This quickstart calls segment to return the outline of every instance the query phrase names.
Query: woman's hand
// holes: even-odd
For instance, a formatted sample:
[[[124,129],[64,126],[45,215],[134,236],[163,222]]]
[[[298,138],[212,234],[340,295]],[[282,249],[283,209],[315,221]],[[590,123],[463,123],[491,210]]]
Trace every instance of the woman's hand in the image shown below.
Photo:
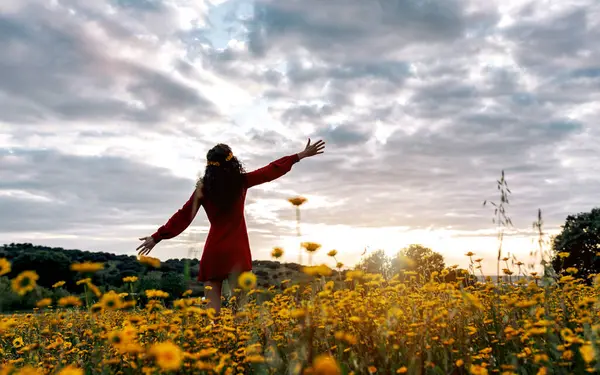
[[[309,137],[307,144],[305,148],[302,152],[298,153],[299,158],[302,159],[308,157],[314,156],[315,155],[322,154],[325,147],[325,142],[321,140],[320,140],[315,143],[311,145],[311,141]]]
[[[135,249],[139,251],[138,254],[141,255],[145,256],[145,255],[149,254],[156,244],[155,240],[150,236],[146,237],[143,237],[139,239],[143,241],[145,241]]]

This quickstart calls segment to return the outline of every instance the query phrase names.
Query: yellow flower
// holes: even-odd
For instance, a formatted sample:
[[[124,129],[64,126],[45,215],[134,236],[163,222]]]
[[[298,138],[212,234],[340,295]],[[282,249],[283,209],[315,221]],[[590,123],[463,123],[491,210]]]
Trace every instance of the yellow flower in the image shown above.
[[[163,370],[169,371],[172,370],[178,370],[181,366],[183,358],[183,353],[181,349],[176,345],[170,342],[163,342],[155,344],[149,349],[149,353],[155,360],[157,365]]]
[[[311,253],[317,251],[321,246],[320,244],[313,242],[303,242],[302,245],[302,247],[304,247],[306,251]]]
[[[97,286],[96,286],[90,282],[90,283],[87,284],[87,287],[97,296],[95,297],[100,297],[102,294]]]
[[[561,358],[568,361],[572,360],[573,356],[574,356],[574,352],[570,350],[567,350],[563,352]]]
[[[52,288],[57,288],[61,287],[65,285],[65,281],[60,281],[52,285]]]
[[[488,373],[488,372],[486,368],[479,365],[471,365],[470,369],[470,373],[473,375],[487,375]]]
[[[34,271],[24,271],[19,274],[16,278],[11,281],[11,284],[13,291],[22,296],[35,289],[36,285],[36,281],[40,278]]]
[[[331,250],[326,254],[331,257],[335,257],[337,254],[337,250],[333,249],[335,250]]]
[[[290,317],[294,319],[300,319],[305,317],[306,315],[306,311],[303,309],[295,309],[290,311]]]
[[[475,255],[473,252],[469,251],[469,252],[465,254],[466,256],[471,257]]]
[[[284,252],[282,248],[280,247],[276,247],[272,249],[271,255],[272,257],[277,259],[281,257],[282,256]]]
[[[52,304],[52,299],[50,298],[44,298],[40,300],[35,305],[40,308],[46,307]]]
[[[575,280],[573,276],[569,275],[565,276],[563,276],[559,279],[559,283],[567,283],[571,282]]]
[[[126,347],[130,344],[132,336],[133,335],[127,334],[123,331],[120,331],[116,330],[118,331],[113,331],[109,332],[107,336],[108,342],[114,346],[116,348],[120,350]]]
[[[123,282],[128,283],[133,283],[137,281],[138,281],[138,277],[134,276],[123,277]]]
[[[14,348],[18,348],[16,349],[23,347],[24,343],[23,344],[23,339],[20,337],[18,337],[14,339],[12,343]]]
[[[103,309],[108,310],[117,310],[121,308],[122,306],[122,302],[121,298],[118,294],[111,290],[103,295],[98,303],[102,306]]]
[[[160,260],[156,258],[144,256],[140,256],[139,261],[141,263],[150,266],[154,268],[160,268]]]
[[[325,290],[331,291],[334,289],[335,283],[333,281],[329,281],[325,284],[324,289]]]
[[[368,372],[371,374],[373,374],[377,372],[377,368],[374,366],[369,366],[368,368]]]
[[[356,280],[354,279],[361,280],[359,279],[363,278],[364,274],[362,271],[358,270],[351,270],[353,271],[348,271],[346,274],[346,279],[349,281]]]
[[[341,262],[337,262],[336,267],[336,268],[340,269],[345,265]]]
[[[239,286],[246,290],[254,289],[256,286],[256,281],[257,279],[255,275],[251,272],[244,272],[239,276],[238,281]]]
[[[560,334],[564,341],[565,339],[565,341],[569,338],[570,338],[575,335],[574,334],[572,330],[568,328],[563,328],[560,330]]]
[[[219,351],[215,348],[207,348],[205,349],[201,349],[196,355],[197,358],[200,359],[209,357],[217,353]]]
[[[408,370],[406,366],[402,366],[404,367],[400,367],[396,372],[398,374],[403,374],[408,372]]]
[[[478,298],[472,294],[468,293],[464,293],[463,296],[464,299],[467,304],[476,308],[480,310],[482,310],[484,307]]]
[[[568,267],[565,271],[568,273],[572,274],[576,274],[578,271],[578,269],[574,267]]]
[[[256,364],[265,362],[265,360],[264,356],[256,354],[252,354],[247,356],[246,355],[245,362],[250,363],[254,363]]]
[[[569,257],[570,253],[568,252],[559,252],[558,255],[559,258],[565,258]]]
[[[334,337],[338,340],[343,341],[350,345],[355,345],[358,341],[356,337],[352,334],[341,331],[338,331],[334,333]]]
[[[588,363],[592,362],[595,358],[595,353],[594,348],[589,344],[585,344],[587,345],[582,345],[579,350],[585,362]]]
[[[24,366],[26,367],[23,367],[13,374],[18,375],[40,375],[45,373],[41,370],[40,369],[29,366]]]
[[[170,293],[159,290],[149,289],[151,290],[146,290],[145,293],[148,298],[165,298],[169,297],[169,294]]]
[[[288,199],[288,202],[295,206],[300,206],[306,202],[307,200],[306,198],[299,196],[295,197],[293,197]]]
[[[86,262],[81,263],[77,263],[71,264],[70,269],[77,272],[84,273],[93,273],[101,270],[105,267],[103,263],[84,261]]]
[[[83,370],[72,365],[70,365],[60,370],[57,375],[83,375],[84,373],[84,371]]]
[[[11,269],[11,263],[5,258],[0,258],[0,276],[10,273]]]
[[[460,359],[456,361],[455,364],[458,367],[462,367],[464,365],[464,361],[461,359]]]
[[[209,362],[199,361],[196,363],[196,367],[198,370],[205,371],[210,371],[214,370],[215,366]]]
[[[327,266],[323,264],[318,266],[313,266],[303,267],[302,270],[303,273],[313,276],[329,276],[331,275],[333,271]]]
[[[313,375],[341,375],[341,370],[336,361],[331,356],[327,355],[321,355],[314,359],[313,366]]]
[[[76,285],[87,284],[91,283],[91,279],[90,278],[87,278],[83,279],[76,281]]]
[[[78,297],[74,296],[67,296],[59,299],[58,304],[61,306],[81,306],[82,304],[81,300]]]

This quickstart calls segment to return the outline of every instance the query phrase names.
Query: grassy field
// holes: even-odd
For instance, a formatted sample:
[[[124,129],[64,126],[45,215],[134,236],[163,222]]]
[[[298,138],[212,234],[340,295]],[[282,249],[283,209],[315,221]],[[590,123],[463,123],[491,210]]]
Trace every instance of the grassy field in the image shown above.
[[[598,371],[597,353],[599,317],[597,284],[585,285],[568,274],[553,283],[536,276],[511,284],[491,281],[464,287],[460,279],[455,283],[441,283],[439,274],[421,282],[410,272],[386,281],[381,275],[350,271],[343,277],[324,266],[303,269],[304,278],[281,282],[279,288],[264,281],[258,286],[254,274],[243,275],[242,287],[236,288],[221,316],[215,317],[202,299],[190,296],[188,291],[168,307],[163,303],[164,293],[157,290],[146,290],[147,303],[143,305],[128,293],[106,292],[94,303],[75,297],[65,297],[58,301],[42,300],[34,313],[3,316],[0,321],[0,362],[3,373],[39,374],[150,374],[166,372],[204,374],[459,374],[572,374]],[[34,281],[21,278],[14,283],[15,292],[26,294]],[[281,269],[269,271],[280,279],[288,271]],[[91,294],[94,290],[93,284],[86,284]],[[136,277],[127,281],[135,285]]]

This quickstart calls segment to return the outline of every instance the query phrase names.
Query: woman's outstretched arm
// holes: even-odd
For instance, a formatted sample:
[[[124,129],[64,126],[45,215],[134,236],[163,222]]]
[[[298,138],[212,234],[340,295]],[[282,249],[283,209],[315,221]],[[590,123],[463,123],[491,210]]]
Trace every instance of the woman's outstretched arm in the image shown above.
[[[324,152],[325,143],[321,140],[312,145],[310,143],[310,138],[305,148],[302,152],[284,157],[272,162],[266,166],[246,174],[246,184],[248,188],[268,182],[272,181],[284,175],[289,172],[294,164],[304,158],[313,156]]]
[[[182,233],[191,223],[195,217],[202,203],[202,188],[200,183],[186,203],[162,226],[153,234],[151,236],[139,238],[144,241],[137,249],[141,255],[145,255],[149,253],[156,244],[163,240],[173,238]]]

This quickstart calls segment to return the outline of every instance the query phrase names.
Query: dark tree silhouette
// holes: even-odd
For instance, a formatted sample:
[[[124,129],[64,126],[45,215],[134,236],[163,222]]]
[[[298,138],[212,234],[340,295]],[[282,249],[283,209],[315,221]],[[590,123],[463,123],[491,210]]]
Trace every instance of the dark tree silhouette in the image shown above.
[[[477,277],[471,274],[466,270],[458,268],[450,270],[447,275],[443,277],[443,281],[447,283],[453,283],[461,280],[463,287],[471,286],[476,284],[478,280]]]
[[[574,276],[588,280],[588,275],[600,272],[600,257],[597,255],[600,251],[600,208],[594,208],[589,212],[585,212],[574,215],[569,215],[566,219],[565,223],[562,227],[562,231],[553,239],[552,244],[553,255],[552,266],[557,273],[560,273],[571,267],[577,268],[578,272]]]
[[[70,269],[71,260],[61,252],[53,252],[46,250],[36,251],[29,249],[30,250],[19,252],[12,261],[12,273],[8,276],[15,276],[23,271],[30,270],[35,270],[39,276],[38,285],[45,287],[50,287],[55,283],[62,280],[68,281],[72,281],[72,272]],[[75,284],[71,282],[71,287]]]

